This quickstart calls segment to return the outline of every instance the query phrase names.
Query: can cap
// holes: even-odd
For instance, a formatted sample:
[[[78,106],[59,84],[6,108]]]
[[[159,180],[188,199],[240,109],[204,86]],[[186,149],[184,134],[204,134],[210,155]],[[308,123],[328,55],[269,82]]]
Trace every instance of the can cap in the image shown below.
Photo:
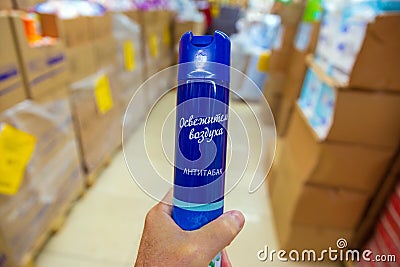
[[[187,32],[181,37],[179,49],[179,53],[178,80],[185,80],[189,78],[206,78],[218,80],[229,81],[230,77],[230,56],[231,46],[229,37],[221,31],[215,31],[214,35],[194,36],[191,32]]]

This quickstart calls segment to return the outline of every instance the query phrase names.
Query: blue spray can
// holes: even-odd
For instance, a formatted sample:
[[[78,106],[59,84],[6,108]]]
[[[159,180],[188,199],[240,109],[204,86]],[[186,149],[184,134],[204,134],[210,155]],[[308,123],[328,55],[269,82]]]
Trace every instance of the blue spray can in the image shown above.
[[[223,213],[224,203],[224,191],[227,145],[227,129],[229,105],[230,57],[230,40],[225,34],[219,31],[215,31],[214,35],[200,36],[195,36],[190,32],[185,33],[180,40],[179,53],[178,80],[176,117],[174,187],[174,194],[172,216],[176,223],[184,230],[195,230],[215,219]],[[210,266],[220,266],[221,258],[220,253],[211,261]]]

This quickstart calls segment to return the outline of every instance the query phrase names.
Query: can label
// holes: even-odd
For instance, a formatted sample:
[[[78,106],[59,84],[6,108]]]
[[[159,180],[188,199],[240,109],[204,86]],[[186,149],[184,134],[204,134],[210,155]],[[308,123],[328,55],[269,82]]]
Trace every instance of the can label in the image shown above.
[[[220,200],[223,196],[226,149],[228,111],[225,103],[216,99],[201,97],[184,101],[178,105],[177,112],[177,125],[176,129],[177,137],[175,152],[175,198],[180,202],[181,206],[186,204],[188,209],[195,204],[208,204]],[[195,111],[194,106],[198,107]]]
[[[175,173],[174,204],[182,209],[196,210],[200,209],[204,211],[208,209],[220,209],[223,205],[224,183],[224,175],[226,162],[227,128],[228,116],[228,97],[229,89],[211,82],[194,82],[192,83],[187,83],[178,87],[178,97],[176,131],[175,154]]]

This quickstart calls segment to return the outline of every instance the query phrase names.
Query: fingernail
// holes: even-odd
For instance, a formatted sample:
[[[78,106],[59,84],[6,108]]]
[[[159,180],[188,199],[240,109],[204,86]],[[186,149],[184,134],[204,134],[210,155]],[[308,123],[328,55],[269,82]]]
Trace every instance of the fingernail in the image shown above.
[[[237,225],[239,230],[243,227],[245,220],[245,219],[242,213],[238,211],[234,210],[233,211],[229,211],[228,213]]]

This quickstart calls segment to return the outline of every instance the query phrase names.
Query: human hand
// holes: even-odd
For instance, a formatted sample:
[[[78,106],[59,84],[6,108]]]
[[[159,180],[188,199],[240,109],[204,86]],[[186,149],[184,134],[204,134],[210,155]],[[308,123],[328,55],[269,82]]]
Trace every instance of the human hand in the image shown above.
[[[237,211],[230,211],[226,212],[218,218],[197,230],[191,231],[184,231],[175,223],[171,216],[172,206],[165,203],[172,203],[172,193],[171,191],[164,197],[163,201],[154,206],[147,214],[137,257],[135,267],[177,266],[206,267],[217,254],[222,251],[221,267],[230,267],[231,265],[224,248],[229,245],[242,229],[244,224],[245,219],[241,212]]]

